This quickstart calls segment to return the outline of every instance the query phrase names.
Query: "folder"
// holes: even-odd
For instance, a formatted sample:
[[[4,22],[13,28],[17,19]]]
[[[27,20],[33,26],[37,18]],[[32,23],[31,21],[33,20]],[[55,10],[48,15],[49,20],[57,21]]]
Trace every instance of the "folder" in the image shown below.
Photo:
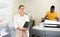
[[[29,24],[29,22],[25,22],[24,26],[22,27],[27,28],[28,28]]]

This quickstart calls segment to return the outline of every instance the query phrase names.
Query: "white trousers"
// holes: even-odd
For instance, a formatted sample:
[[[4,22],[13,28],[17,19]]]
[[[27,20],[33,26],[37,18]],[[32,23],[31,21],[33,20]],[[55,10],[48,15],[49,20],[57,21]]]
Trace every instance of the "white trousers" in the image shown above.
[[[16,32],[16,37],[29,37],[29,31],[28,30],[24,31],[22,31],[17,29]]]

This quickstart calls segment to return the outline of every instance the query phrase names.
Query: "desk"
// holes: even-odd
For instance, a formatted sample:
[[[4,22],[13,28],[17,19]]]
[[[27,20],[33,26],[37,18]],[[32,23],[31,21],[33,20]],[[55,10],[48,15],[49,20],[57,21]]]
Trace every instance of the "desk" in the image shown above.
[[[44,24],[42,23],[40,23],[39,26],[34,26],[32,32],[33,35],[34,33],[38,35],[38,36],[45,37],[60,37],[60,28],[48,28],[44,27]]]

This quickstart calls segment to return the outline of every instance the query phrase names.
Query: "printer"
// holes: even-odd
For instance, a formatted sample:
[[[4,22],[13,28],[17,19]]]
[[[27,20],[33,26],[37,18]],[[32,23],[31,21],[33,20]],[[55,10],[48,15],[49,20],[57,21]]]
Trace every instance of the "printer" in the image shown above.
[[[45,23],[44,27],[56,28],[60,28],[60,22],[57,21],[45,20],[44,25]]]

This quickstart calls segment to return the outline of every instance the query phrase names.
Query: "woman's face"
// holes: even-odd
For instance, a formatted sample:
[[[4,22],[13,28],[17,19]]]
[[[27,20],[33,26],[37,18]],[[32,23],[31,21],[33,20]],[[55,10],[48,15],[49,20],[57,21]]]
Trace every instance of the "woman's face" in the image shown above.
[[[19,12],[20,14],[24,14],[24,7],[20,7]]]

